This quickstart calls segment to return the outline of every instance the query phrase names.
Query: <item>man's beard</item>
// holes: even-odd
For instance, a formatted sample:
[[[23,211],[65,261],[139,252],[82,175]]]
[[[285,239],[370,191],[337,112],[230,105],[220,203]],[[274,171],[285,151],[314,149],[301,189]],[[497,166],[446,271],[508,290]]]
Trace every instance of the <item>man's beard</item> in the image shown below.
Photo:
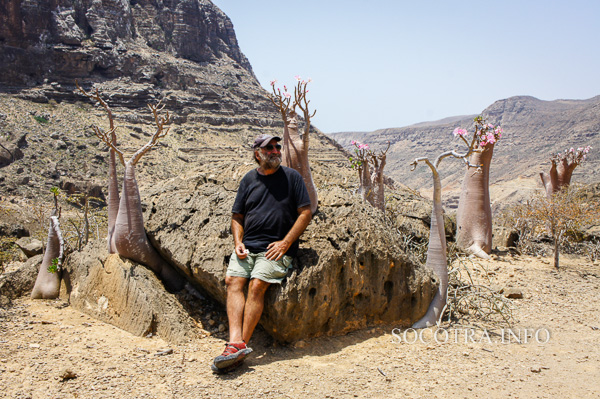
[[[265,154],[260,151],[259,152],[259,157],[260,165],[263,169],[268,170],[273,170],[277,169],[280,165],[282,160],[280,156],[271,154]]]

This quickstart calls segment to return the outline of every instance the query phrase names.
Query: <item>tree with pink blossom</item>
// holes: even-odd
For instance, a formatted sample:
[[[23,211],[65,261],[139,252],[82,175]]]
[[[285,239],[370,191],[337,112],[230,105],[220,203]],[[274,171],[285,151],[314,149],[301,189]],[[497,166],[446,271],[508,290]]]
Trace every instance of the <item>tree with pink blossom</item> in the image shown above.
[[[431,218],[429,242],[427,252],[426,265],[435,273],[439,280],[439,288],[425,315],[413,325],[413,328],[423,328],[435,325],[441,317],[447,302],[448,277],[447,250],[441,197],[442,187],[439,172],[439,165],[444,158],[451,157],[460,159],[470,168],[481,168],[482,164],[473,164],[469,157],[474,153],[483,152],[486,146],[480,146],[484,136],[486,144],[490,141],[487,137],[490,129],[494,129],[483,123],[483,119],[479,117],[476,120],[476,131],[472,138],[468,140],[468,132],[464,129],[454,129],[454,136],[459,138],[467,147],[464,152],[452,150],[441,153],[433,162],[427,157],[416,158],[412,164],[413,171],[420,162],[424,163],[432,170],[434,187],[433,192],[433,206]],[[502,134],[499,129],[498,134]]]
[[[389,141],[386,150],[377,151],[370,149],[368,144],[364,144],[354,140],[350,143],[354,146],[354,156],[348,157],[352,168],[357,170],[359,175],[359,194],[375,208],[385,211],[384,182],[384,176],[383,171],[386,164],[386,155],[390,145]]]
[[[489,190],[489,176],[494,147],[497,142],[502,136],[503,131],[501,127],[487,123],[481,115],[475,118],[475,150],[471,153],[469,162],[466,169],[462,185],[457,213],[457,223],[456,242],[458,246],[467,252],[482,258],[488,258],[492,248],[492,214]],[[456,129],[454,133],[458,135],[462,129]],[[468,165],[477,165],[477,167],[472,167]]]
[[[545,189],[547,197],[550,198],[560,190],[569,186],[573,172],[577,166],[587,159],[587,155],[593,147],[587,146],[585,147],[580,147],[576,150],[573,148],[552,155],[550,159],[552,164],[549,173],[541,172],[540,176]]]

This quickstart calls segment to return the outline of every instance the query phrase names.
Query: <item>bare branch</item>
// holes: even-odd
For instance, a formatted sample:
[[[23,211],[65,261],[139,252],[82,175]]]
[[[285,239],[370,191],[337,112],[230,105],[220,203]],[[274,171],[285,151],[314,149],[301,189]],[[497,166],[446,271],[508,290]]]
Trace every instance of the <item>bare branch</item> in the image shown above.
[[[164,128],[166,124],[170,123],[170,115],[168,111],[166,111],[166,116],[162,116],[158,113],[163,110],[165,106],[160,104],[163,102],[161,101],[155,106],[148,104],[148,106],[153,114],[156,126],[156,130],[149,141],[141,148],[131,157],[130,161],[134,166],[141,158],[141,157],[154,147],[159,141],[159,140],[167,135],[171,127]]]
[[[122,165],[125,165],[123,152],[117,148],[112,139],[114,135],[115,128],[110,129],[108,132],[105,132],[98,127],[94,125],[92,128],[97,137],[103,142],[111,149],[115,151],[119,158]]]
[[[97,88],[94,95],[87,92],[82,88],[79,85],[77,80],[75,80],[76,87],[78,88],[80,92],[92,100],[98,102],[106,111],[108,115],[110,127],[110,129],[115,129],[114,125],[114,121],[111,109],[110,108],[106,102],[100,97],[99,91]]]

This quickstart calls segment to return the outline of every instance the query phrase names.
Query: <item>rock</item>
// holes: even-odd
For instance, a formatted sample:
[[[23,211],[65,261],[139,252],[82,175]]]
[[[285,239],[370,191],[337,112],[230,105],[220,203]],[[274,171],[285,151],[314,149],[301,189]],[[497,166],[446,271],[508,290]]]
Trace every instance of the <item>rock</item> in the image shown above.
[[[505,288],[502,293],[507,298],[517,299],[521,299],[523,298],[523,294],[521,290],[522,289],[511,287],[507,288]]]
[[[393,324],[398,327],[411,325],[425,313],[437,287],[437,281],[432,273],[398,248],[400,238],[395,229],[390,227],[382,214],[348,191],[344,193],[346,199],[342,201],[339,193],[333,195],[322,189],[319,194],[325,200],[300,240],[300,251],[284,284],[272,286],[267,293],[261,325],[276,339],[283,342],[291,342],[321,335],[333,335],[380,324]],[[187,179],[178,178],[154,187],[148,198],[145,216],[147,233],[151,241],[163,256],[220,302],[225,304],[226,292],[224,281],[225,273],[232,250],[232,236],[222,234],[223,228],[230,225],[231,209],[236,191],[226,189],[218,175],[210,179],[205,175],[200,174]]]
[[[60,371],[58,375],[61,380],[65,380],[77,378],[78,377],[77,373],[72,370],[71,368],[63,367]]]
[[[24,155],[20,148],[13,144],[9,145],[4,145],[0,147],[0,168],[7,166],[16,161],[22,159]]]
[[[139,336],[156,335],[167,341],[177,344],[187,343],[197,337],[197,331],[193,321],[174,295],[168,293],[162,284],[150,270],[143,266],[122,258],[116,254],[108,255],[105,241],[96,241],[91,243],[80,252],[71,253],[64,265],[62,277],[64,283],[61,289],[61,298],[69,301],[73,307],[99,320],[109,323]]]
[[[14,243],[23,251],[23,253],[29,258],[33,257],[31,256],[39,255],[43,253],[43,244],[41,241],[31,237],[23,237],[19,239]]]
[[[35,255],[29,259],[17,270],[6,274],[0,277],[0,294],[10,299],[14,299],[30,293],[34,286],[37,276],[39,268],[42,262],[43,255]]]
[[[505,247],[507,248],[512,247],[516,247],[519,237],[519,235],[517,231],[513,229],[509,229],[505,227],[499,226],[493,226],[492,239],[492,248],[500,248]]]
[[[0,223],[0,236],[7,236],[19,238],[31,236],[29,232],[25,227],[20,224],[16,223]]]

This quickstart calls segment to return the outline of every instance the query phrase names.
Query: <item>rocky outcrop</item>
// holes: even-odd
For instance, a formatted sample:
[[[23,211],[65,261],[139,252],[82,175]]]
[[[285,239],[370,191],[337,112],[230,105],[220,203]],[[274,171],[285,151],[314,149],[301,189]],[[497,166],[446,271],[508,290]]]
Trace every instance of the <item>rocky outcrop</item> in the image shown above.
[[[229,124],[237,123],[272,124],[277,118],[264,90],[260,86],[253,73],[250,64],[239,48],[232,23],[226,15],[208,0],[176,0],[167,2],[108,0],[83,0],[30,1],[8,0],[0,4],[0,67],[3,72],[0,77],[0,91],[16,93],[22,98],[47,104],[50,100],[71,102],[82,101],[83,97],[75,90],[75,79],[86,89],[94,88],[110,96],[111,107],[145,108],[147,103],[164,99],[169,111],[178,110],[178,122],[184,122],[188,116],[198,121],[220,126],[227,118]]]
[[[62,278],[64,283],[61,289],[61,298],[66,300],[75,308],[99,320],[109,323],[139,336],[157,335],[166,340],[178,344],[188,343],[197,337],[197,331],[194,322],[174,296],[166,292],[162,284],[150,270],[143,266],[122,258],[116,254],[108,255],[106,242],[96,241],[86,247],[83,251],[74,253],[66,261],[63,268]]]
[[[9,299],[14,299],[29,294],[33,288],[38,274],[39,268],[42,262],[43,255],[37,255],[30,258],[20,267],[16,270],[8,273],[0,277],[0,295],[8,298]]]
[[[27,258],[30,258],[36,255],[43,254],[44,249],[43,244],[40,240],[30,237],[23,237],[15,241],[15,245],[24,253]]]
[[[315,336],[339,334],[377,324],[393,324],[397,326],[409,326],[424,314],[437,288],[437,283],[433,274],[399,248],[399,235],[380,213],[351,193],[338,187],[332,187],[323,191],[318,211],[300,240],[300,250],[291,272],[283,285],[273,286],[267,294],[265,311],[261,323],[270,334],[280,341],[288,342]],[[145,217],[148,236],[160,253],[221,303],[225,303],[226,291],[224,283],[225,271],[232,252],[232,240],[230,229],[231,208],[239,180],[249,165],[236,169],[230,178],[212,177],[202,174],[187,178],[175,178],[148,193]]]
[[[71,0],[35,1],[7,0],[0,7],[0,40],[3,44],[2,62],[12,61],[17,64],[8,69],[12,72],[0,78],[4,82],[15,84],[40,84],[45,79],[86,77],[89,73],[115,77],[119,67],[134,68],[135,54],[130,54],[134,43],[155,51],[167,53],[176,57],[197,62],[214,62],[227,58],[251,73],[251,66],[239,49],[231,21],[226,15],[208,0],[176,0],[167,2],[110,0],[96,1],[92,0],[76,1]],[[37,62],[29,62],[26,57],[37,54]]]

